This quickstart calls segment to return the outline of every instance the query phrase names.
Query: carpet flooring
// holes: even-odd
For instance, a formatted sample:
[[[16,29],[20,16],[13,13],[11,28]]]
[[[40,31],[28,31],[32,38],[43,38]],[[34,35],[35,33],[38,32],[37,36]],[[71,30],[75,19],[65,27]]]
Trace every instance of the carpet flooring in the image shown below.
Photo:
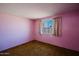
[[[37,41],[33,40],[35,41],[32,41],[22,45],[9,49],[5,50],[6,51],[1,51],[0,54],[0,56],[79,56],[79,52],[78,52],[71,50],[59,47],[45,43],[44,43]]]

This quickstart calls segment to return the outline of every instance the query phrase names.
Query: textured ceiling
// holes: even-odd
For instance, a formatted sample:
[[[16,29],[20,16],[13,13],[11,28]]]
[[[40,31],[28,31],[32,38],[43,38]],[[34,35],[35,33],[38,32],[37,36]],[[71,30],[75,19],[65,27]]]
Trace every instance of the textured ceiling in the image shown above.
[[[1,13],[5,13],[12,14],[18,16],[30,18],[40,18],[49,16],[53,15],[51,16],[58,14],[71,11],[76,10],[78,10],[79,8],[79,4],[72,4],[62,3],[64,4],[58,3],[0,3],[0,11]]]

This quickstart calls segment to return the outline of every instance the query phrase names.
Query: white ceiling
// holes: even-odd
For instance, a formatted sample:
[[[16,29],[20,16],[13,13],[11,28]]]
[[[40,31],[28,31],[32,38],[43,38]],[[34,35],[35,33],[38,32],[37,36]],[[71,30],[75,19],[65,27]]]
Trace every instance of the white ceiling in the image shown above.
[[[62,3],[64,4],[60,3],[0,3],[0,12],[3,13],[1,12],[11,14],[18,16],[30,18],[40,18],[49,16],[58,14],[71,11],[75,10],[79,10],[79,4],[70,4],[64,3],[66,4]]]

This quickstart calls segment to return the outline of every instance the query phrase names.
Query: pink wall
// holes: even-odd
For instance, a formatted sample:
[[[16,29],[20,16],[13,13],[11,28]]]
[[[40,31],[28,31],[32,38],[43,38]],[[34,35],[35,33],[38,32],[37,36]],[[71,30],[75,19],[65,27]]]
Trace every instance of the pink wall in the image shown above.
[[[35,40],[35,35],[36,37],[35,32],[35,26],[36,20],[31,20],[32,24],[31,26],[32,28],[32,33],[31,31],[32,35],[32,39]]]
[[[34,23],[30,20],[23,18],[17,17],[12,15],[4,14],[0,14],[0,51],[13,47],[27,42],[32,40],[32,23]]]
[[[79,12],[72,12],[68,13],[65,13],[59,16],[62,16],[62,36],[58,37],[51,35],[52,36],[44,35],[40,35],[39,32],[39,20],[36,21],[36,29],[35,27],[36,33],[36,37],[35,35],[36,40],[37,40],[47,43],[52,44],[57,46],[66,48],[74,50],[79,51]]]

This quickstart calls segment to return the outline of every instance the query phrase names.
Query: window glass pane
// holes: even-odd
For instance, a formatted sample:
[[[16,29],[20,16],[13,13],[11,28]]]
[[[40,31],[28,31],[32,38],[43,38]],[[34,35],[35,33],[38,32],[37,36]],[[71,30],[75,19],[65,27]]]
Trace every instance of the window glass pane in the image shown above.
[[[42,24],[41,29],[41,34],[53,34],[54,32],[54,25],[55,21],[51,18],[47,19],[45,19],[41,20],[41,26]]]

